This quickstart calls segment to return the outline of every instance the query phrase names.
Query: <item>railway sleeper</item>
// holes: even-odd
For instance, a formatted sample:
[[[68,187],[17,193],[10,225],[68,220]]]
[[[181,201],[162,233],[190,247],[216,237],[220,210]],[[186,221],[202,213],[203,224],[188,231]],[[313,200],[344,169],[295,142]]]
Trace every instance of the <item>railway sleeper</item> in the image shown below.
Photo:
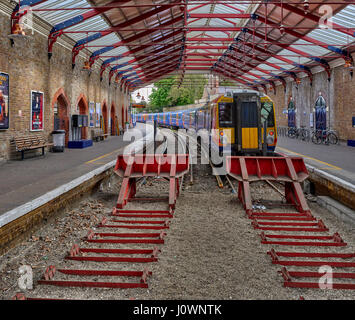
[[[119,288],[123,289],[134,288],[148,288],[147,279],[153,274],[147,268],[142,271],[123,271],[101,270],[86,270],[64,269],[57,269],[52,265],[47,268],[42,279],[38,281],[38,285],[48,285],[64,287],[81,287],[104,288]],[[141,281],[137,283],[127,282],[120,282],[78,281],[74,281],[54,280],[54,278],[57,273],[61,273],[66,275],[79,276],[89,276],[112,277],[139,277]]]
[[[272,263],[281,265],[286,266],[299,266],[316,267],[320,267],[326,265],[332,267],[345,268],[349,268],[355,267],[355,262],[333,261],[320,261],[298,260],[294,261],[288,260],[280,260],[279,256],[278,255],[273,248],[272,250],[268,252],[272,259]],[[336,255],[334,254],[326,254],[320,255],[312,254],[314,255],[303,256],[304,257],[321,257],[325,258],[336,257],[344,257],[344,256],[349,257],[349,255],[345,255],[341,256],[340,254]],[[301,254],[299,254],[298,257],[302,256]]]
[[[262,244],[280,245],[295,246],[319,246],[338,247],[342,247],[347,246],[347,242],[346,244],[337,232],[332,236],[330,236],[329,240],[333,240],[333,242],[319,241],[270,241],[266,238],[274,238],[278,236],[279,237],[291,239],[295,239],[296,236],[291,236],[273,235],[269,235],[262,232],[260,235]],[[304,236],[302,237],[306,237],[308,236]],[[303,238],[306,239],[308,238]]]
[[[312,272],[298,272],[288,271],[285,266],[279,271],[284,279],[284,287],[301,288],[310,288],[319,289],[326,288],[330,289],[347,290],[355,290],[355,283],[327,283],[322,285],[320,282],[297,282],[293,281],[293,278],[308,277],[313,277],[318,278],[322,277],[327,274],[319,274]],[[355,275],[354,273],[334,273],[331,275],[335,278],[354,279]]]

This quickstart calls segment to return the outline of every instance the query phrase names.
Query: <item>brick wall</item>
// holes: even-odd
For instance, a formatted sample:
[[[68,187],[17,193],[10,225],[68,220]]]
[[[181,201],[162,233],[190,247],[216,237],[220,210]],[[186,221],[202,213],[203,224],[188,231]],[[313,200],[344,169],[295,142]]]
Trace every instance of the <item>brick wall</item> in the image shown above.
[[[286,127],[288,123],[286,115],[282,113],[288,107],[289,99],[292,96],[297,109],[296,118],[297,127],[303,126],[310,128],[310,114],[314,112],[315,103],[321,91],[329,109],[327,116],[327,125],[338,132],[340,139],[345,140],[355,140],[355,128],[352,128],[352,117],[355,117],[355,76],[351,77],[349,70],[344,68],[344,66],[339,66],[331,69],[331,80],[328,82],[328,77],[326,72],[321,72],[313,74],[313,82],[311,87],[309,78],[303,78],[301,83],[298,85],[293,81],[287,83],[286,92],[282,85],[277,86],[276,95],[269,91],[268,94],[275,102],[278,125]]]
[[[51,27],[47,25],[47,30],[43,31],[43,24],[39,32],[35,32],[28,41],[21,41],[15,40],[15,44],[12,48],[8,37],[10,33],[10,17],[0,10],[0,67],[0,72],[8,73],[10,77],[10,129],[0,131],[0,161],[12,159],[10,142],[15,135],[30,134],[30,116],[31,90],[44,92],[44,130],[43,134],[49,138],[54,126],[54,114],[53,107],[55,94],[60,90],[64,93],[70,104],[68,112],[69,116],[80,113],[77,107],[80,96],[84,96],[87,102],[102,103],[106,102],[109,116],[112,104],[116,105],[115,110],[120,126],[122,122],[122,107],[128,108],[129,96],[113,84],[109,87],[108,73],[104,73],[104,79],[100,83],[99,64],[95,65],[91,74],[81,71],[86,56],[78,56],[76,67],[72,71],[71,50],[73,43],[61,38],[54,46],[52,59],[48,60],[47,49],[47,36]],[[18,115],[21,109],[22,116]]]

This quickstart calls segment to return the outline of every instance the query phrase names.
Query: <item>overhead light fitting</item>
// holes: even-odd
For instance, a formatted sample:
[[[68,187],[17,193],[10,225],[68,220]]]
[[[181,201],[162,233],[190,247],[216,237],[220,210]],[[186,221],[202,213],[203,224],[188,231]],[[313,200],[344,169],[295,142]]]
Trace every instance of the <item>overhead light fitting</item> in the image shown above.
[[[346,68],[353,69],[354,69],[354,67],[352,63],[351,59],[346,59],[344,67]]]
[[[14,29],[11,34],[8,35],[8,37],[11,41],[12,47],[14,44],[14,40],[17,39],[21,39],[21,40],[30,38],[30,36],[26,35],[26,34],[23,28],[22,24],[18,23],[16,23],[14,27]]]
[[[309,12],[309,2],[310,1],[306,0],[304,2],[304,10],[305,14],[308,14]]]
[[[92,70],[91,69],[90,63],[89,61],[85,61],[84,64],[83,69],[82,67],[82,71],[87,72],[88,72],[90,76]]]

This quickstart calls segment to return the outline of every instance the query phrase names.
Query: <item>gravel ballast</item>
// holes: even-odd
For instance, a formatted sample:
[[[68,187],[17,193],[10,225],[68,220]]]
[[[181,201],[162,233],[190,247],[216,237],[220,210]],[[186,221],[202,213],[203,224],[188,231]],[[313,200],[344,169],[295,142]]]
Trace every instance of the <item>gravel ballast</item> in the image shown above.
[[[210,175],[210,168],[206,166],[194,170],[194,185],[189,184],[189,176],[185,177],[184,189],[178,200],[174,217],[168,230],[164,245],[158,245],[161,250],[158,262],[145,264],[86,262],[69,261],[64,259],[74,243],[86,248],[138,248],[151,249],[154,245],[133,245],[89,244],[82,240],[90,228],[94,228],[102,219],[110,214],[117,200],[119,179],[114,177],[96,194],[89,196],[73,206],[72,210],[60,213],[29,239],[0,258],[0,299],[9,299],[20,291],[17,284],[20,266],[27,265],[33,267],[34,288],[23,293],[27,296],[32,297],[70,299],[106,300],[117,299],[121,300],[134,299],[140,300],[193,299],[251,300],[278,299],[297,300],[302,296],[306,299],[355,299],[355,292],[351,290],[296,289],[283,287],[283,279],[279,273],[281,266],[272,264],[267,252],[272,246],[260,244],[260,231],[253,228],[237,197],[226,184],[225,189],[219,189],[215,177]],[[37,285],[36,281],[40,279],[49,264],[64,269],[116,270],[142,270],[147,266],[154,275],[148,279],[149,289],[110,289],[88,288],[67,288]],[[329,249],[312,247],[304,250],[311,252],[354,252],[355,237],[354,226],[340,220],[313,202],[309,202],[313,215],[321,219],[330,230],[329,235],[338,231],[348,246],[344,248]],[[138,196],[160,197],[168,193],[169,183],[159,180],[149,180],[139,188]],[[274,200],[281,200],[280,194],[265,184],[258,183],[252,186],[252,193],[255,203],[265,199]],[[67,280],[110,281],[140,281],[136,279],[89,277],[83,278],[56,274],[55,279]],[[132,202],[124,209],[167,209],[167,203],[140,203]],[[300,248],[292,247],[282,248],[274,246],[275,250],[299,252]],[[140,231],[124,230],[120,231],[100,228],[100,232],[146,232]],[[318,268],[305,268],[289,267],[290,270],[307,270],[318,271]],[[347,272],[354,272],[353,268],[348,268]],[[317,281],[317,279],[306,279],[306,281]]]

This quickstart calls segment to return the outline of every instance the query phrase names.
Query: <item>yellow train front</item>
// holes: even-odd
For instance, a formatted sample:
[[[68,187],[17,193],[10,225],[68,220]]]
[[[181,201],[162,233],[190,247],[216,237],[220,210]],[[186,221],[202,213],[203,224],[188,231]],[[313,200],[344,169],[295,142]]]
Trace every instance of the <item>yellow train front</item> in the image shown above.
[[[191,109],[161,113],[140,114],[136,115],[136,121],[145,123],[149,121],[156,121],[159,126],[167,127],[177,129],[192,129],[198,132],[203,129],[210,133],[210,147],[221,154],[242,155],[273,155],[277,144],[277,135],[274,102],[269,98],[256,91],[239,89],[220,96],[212,102],[207,104],[203,107]],[[266,124],[266,131],[263,129]],[[267,133],[264,137],[264,131]]]
[[[236,92],[231,92],[221,96],[212,103],[210,112],[212,117],[212,132],[211,147],[214,149],[218,148],[220,153],[236,155],[271,155],[275,150],[277,142],[277,134],[274,104],[270,98],[266,96],[262,96],[259,92],[250,90],[240,90]],[[264,128],[266,128],[266,134],[264,134]]]

